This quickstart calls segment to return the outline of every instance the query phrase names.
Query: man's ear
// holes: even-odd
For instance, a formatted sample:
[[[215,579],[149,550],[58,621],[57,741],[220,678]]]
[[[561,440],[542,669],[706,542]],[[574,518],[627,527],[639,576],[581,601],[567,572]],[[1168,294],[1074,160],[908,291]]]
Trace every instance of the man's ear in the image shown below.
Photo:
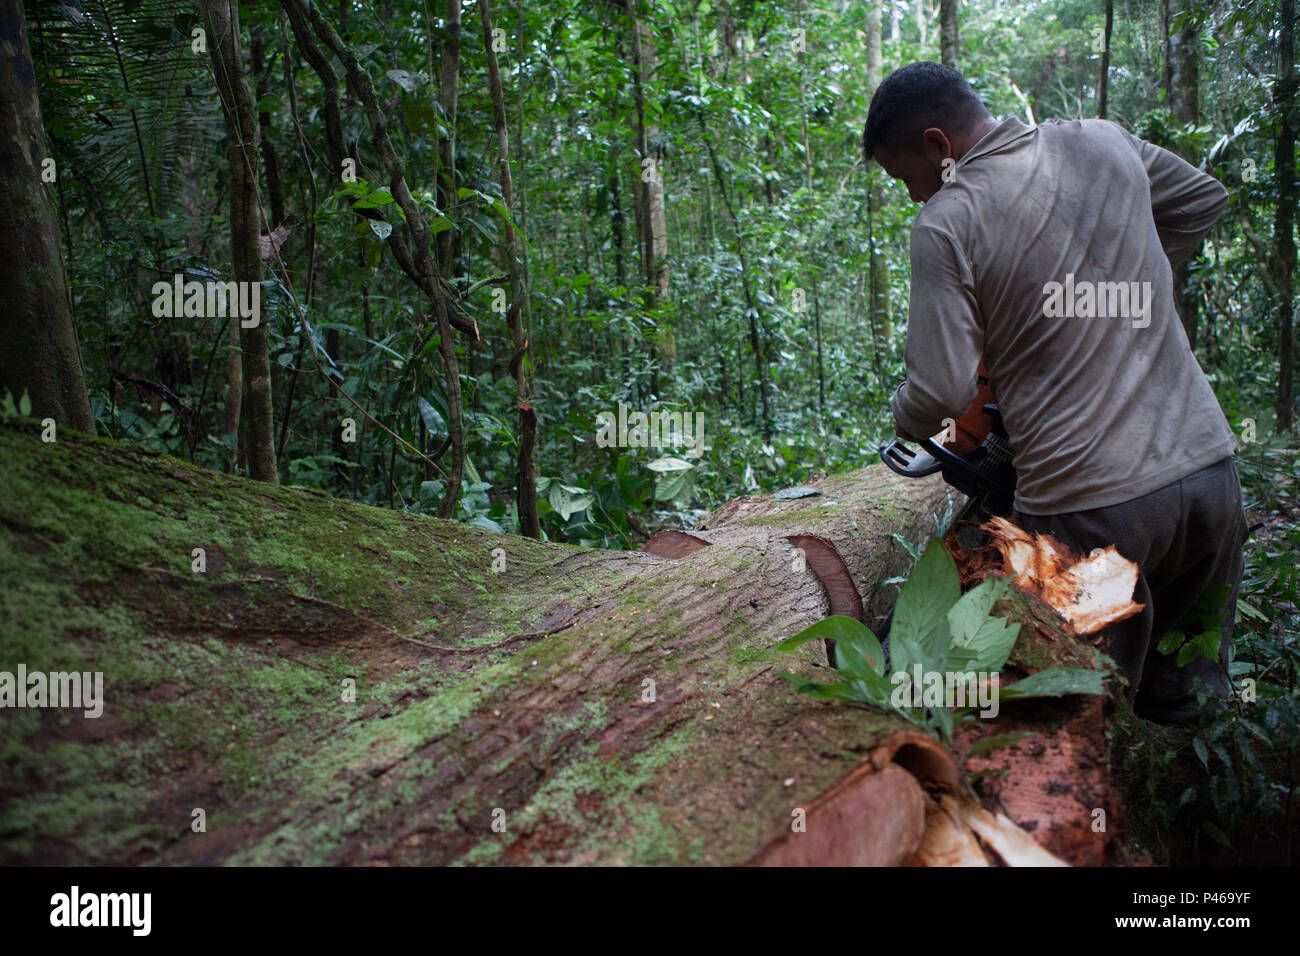
[[[941,165],[944,159],[952,158],[954,153],[954,147],[946,132],[942,129],[937,127],[931,127],[924,130],[922,134],[923,149],[926,156],[934,165]]]

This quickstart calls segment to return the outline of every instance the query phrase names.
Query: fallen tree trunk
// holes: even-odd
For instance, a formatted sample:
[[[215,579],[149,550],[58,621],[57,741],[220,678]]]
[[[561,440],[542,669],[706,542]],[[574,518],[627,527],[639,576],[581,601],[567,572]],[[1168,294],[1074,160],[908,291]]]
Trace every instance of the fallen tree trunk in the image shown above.
[[[0,575],[0,670],[103,672],[103,715],[93,719],[67,708],[9,710],[0,760],[0,863],[904,863],[916,857],[934,804],[926,792],[962,797],[966,787],[952,752],[898,717],[799,696],[777,674],[785,668],[807,677],[825,670],[824,651],[809,644],[803,657],[773,657],[773,645],[856,599],[865,618],[886,612],[911,559],[892,534],[922,545],[961,498],[937,480],[908,481],[878,466],[817,483],[819,495],[795,500],[737,499],[694,533],[657,536],[644,552],[599,552],[530,540],[200,471],[167,458],[68,433],[44,445],[30,423],[0,424]],[[1041,635],[1024,630],[1011,662],[1032,671]],[[1047,656],[1085,656],[1069,639]]]

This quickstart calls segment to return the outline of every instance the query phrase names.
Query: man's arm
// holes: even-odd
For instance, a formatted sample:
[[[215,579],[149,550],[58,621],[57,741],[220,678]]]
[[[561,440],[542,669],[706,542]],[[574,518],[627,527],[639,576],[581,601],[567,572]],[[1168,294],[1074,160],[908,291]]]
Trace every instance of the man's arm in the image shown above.
[[[967,411],[977,391],[977,369],[983,347],[984,331],[975,296],[973,276],[965,258],[948,234],[928,226],[916,226],[911,235],[911,280],[908,327],[905,355],[907,378],[892,397],[891,408],[900,431],[916,438],[930,437],[944,430],[943,418],[955,419]]]
[[[1171,265],[1176,266],[1194,253],[1213,224],[1222,214],[1228,201],[1227,189],[1213,177],[1197,169],[1175,154],[1125,132],[1144,164],[1150,185],[1152,211],[1159,238]]]

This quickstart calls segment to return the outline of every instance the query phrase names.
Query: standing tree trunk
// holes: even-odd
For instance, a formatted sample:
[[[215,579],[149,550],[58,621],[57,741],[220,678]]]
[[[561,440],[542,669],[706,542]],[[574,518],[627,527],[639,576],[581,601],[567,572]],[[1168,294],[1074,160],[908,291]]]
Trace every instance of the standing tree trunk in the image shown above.
[[[878,368],[878,355],[888,350],[893,334],[889,311],[889,285],[887,269],[874,234],[875,182],[875,169],[868,163],[867,188],[868,238],[870,245],[869,262],[868,310]],[[883,80],[883,69],[881,43],[882,36],[881,0],[875,0],[869,9],[866,35],[867,51],[867,95],[869,100]]]
[[[946,66],[957,69],[959,56],[959,38],[957,10],[958,6],[958,0],[940,0],[940,34],[941,62]]]
[[[643,298],[647,312],[653,310],[659,302],[667,299],[669,292],[669,278],[666,260],[667,252],[666,218],[661,149],[650,147],[651,140],[657,140],[660,130],[657,124],[646,118],[646,86],[657,61],[653,37],[648,25],[637,17],[629,4],[624,4],[624,10],[631,24],[632,82],[635,108],[634,131],[640,167],[635,189],[638,232],[642,266]],[[673,331],[667,319],[655,318],[651,390],[656,400],[661,397],[661,375],[670,369],[676,352]]]
[[[455,159],[460,50],[462,30],[460,0],[446,0],[444,22],[447,40],[440,57],[440,82],[439,105],[442,123],[448,132],[439,142],[439,162],[438,191],[440,208],[446,212],[456,203],[456,176]],[[435,254],[443,278],[452,276],[452,230],[447,230],[435,236]]]
[[[5,200],[0,218],[0,278],[8,298],[0,343],[0,394],[8,390],[17,404],[26,390],[34,417],[54,419],[56,425],[93,433],[94,424],[82,371],[54,205],[42,184],[45,171],[57,176],[56,167],[47,158],[42,120],[21,0],[0,0],[0,36],[5,51],[0,63],[0,175]]]
[[[256,161],[259,134],[252,97],[242,69],[236,0],[203,0],[214,77],[225,117],[230,191],[231,252],[234,277],[240,283],[260,283],[262,276]],[[239,328],[243,376],[247,399],[244,415],[247,425],[247,448],[250,474],[254,479],[275,483],[277,478],[267,327],[261,320],[253,328]],[[241,320],[232,316],[232,324]]]
[[[1299,121],[1296,112],[1296,93],[1300,79],[1295,68],[1294,32],[1295,26],[1295,0],[1282,0],[1280,17],[1279,76],[1274,95],[1278,126],[1275,144],[1274,162],[1277,178],[1277,202],[1274,227],[1277,288],[1279,296],[1278,326],[1279,344],[1279,373],[1276,406],[1276,431],[1281,432],[1294,430],[1293,410],[1294,394],[1293,282],[1297,252],[1293,231],[1295,210],[1299,201],[1295,169],[1295,146]]]
[[[1165,43],[1164,83],[1167,102],[1178,122],[1186,126],[1199,125],[1199,55],[1200,33],[1191,0],[1163,0]],[[1173,269],[1173,284],[1175,303],[1190,344],[1194,350],[1197,343],[1199,319],[1198,300],[1189,285],[1190,263],[1188,259]],[[1183,158],[1194,164],[1198,161],[1197,157],[1182,149]],[[1183,21],[1177,30],[1172,29],[1172,23],[1181,13]]]
[[[1105,21],[1098,92],[1098,118],[1107,119],[1109,82],[1110,48],[1112,32],[1114,7],[1113,0],[1106,0]]]
[[[507,321],[511,333],[514,350],[510,365],[516,384],[516,392],[520,421],[520,438],[517,459],[517,504],[520,533],[531,538],[541,538],[536,486],[536,469],[534,456],[537,426],[536,411],[529,401],[528,348],[521,317],[522,296],[521,265],[515,228],[511,217],[514,209],[512,180],[509,162],[509,139],[506,108],[492,30],[489,0],[478,0],[489,74],[499,157],[500,180],[506,212],[504,227],[504,243],[509,275],[509,289]]]

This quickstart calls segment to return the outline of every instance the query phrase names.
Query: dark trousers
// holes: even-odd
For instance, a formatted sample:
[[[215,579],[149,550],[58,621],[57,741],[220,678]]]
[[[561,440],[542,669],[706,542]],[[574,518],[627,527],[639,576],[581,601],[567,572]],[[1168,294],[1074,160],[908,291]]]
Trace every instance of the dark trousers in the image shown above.
[[[1144,606],[1142,612],[1103,630],[1104,648],[1128,682],[1125,694],[1139,716],[1170,723],[1190,723],[1196,720],[1196,677],[1202,678],[1214,694],[1225,699],[1233,691],[1225,669],[1244,561],[1242,550],[1247,530],[1235,460],[1229,457],[1150,493],[1123,503],[1090,510],[1047,516],[1014,513],[1014,522],[1026,531],[1049,533],[1080,554],[1112,544],[1140,568],[1133,600]],[[1174,655],[1161,655],[1156,646],[1169,630],[1181,630],[1190,637],[1205,631],[1199,605],[1217,586],[1226,584],[1231,589],[1226,603],[1211,610],[1211,615],[1224,612],[1223,635],[1217,663],[1199,655],[1183,667],[1177,667]]]

